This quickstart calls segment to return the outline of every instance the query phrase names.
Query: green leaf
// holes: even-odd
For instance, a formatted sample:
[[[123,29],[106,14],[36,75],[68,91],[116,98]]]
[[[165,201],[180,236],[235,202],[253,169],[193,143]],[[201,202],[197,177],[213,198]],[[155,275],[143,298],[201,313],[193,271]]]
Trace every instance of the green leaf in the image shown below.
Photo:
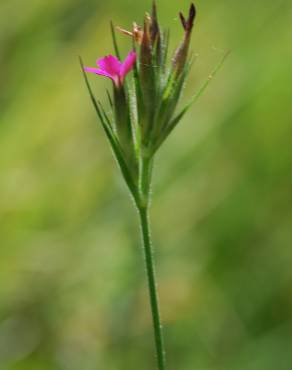
[[[169,46],[170,30],[168,29],[164,32],[163,33],[163,61],[162,61],[164,70],[165,72],[167,59],[168,54]]]
[[[161,134],[165,129],[174,113],[181,95],[183,88],[184,83],[193,63],[192,58],[185,66],[180,76],[177,76],[175,72],[170,72],[168,80],[161,97],[160,102],[156,111],[154,128],[151,139],[154,141],[154,147],[156,146],[156,142],[160,140]]]
[[[191,58],[186,64],[184,68],[180,77],[175,77],[174,84],[172,85],[172,89],[167,99],[167,104],[166,115],[163,120],[161,116],[161,118],[163,121],[162,127],[165,127],[168,123],[174,113],[181,95],[185,81],[189,73],[194,62],[193,58]],[[160,121],[160,116],[159,119]]]
[[[109,91],[107,90],[109,89],[106,90],[108,99],[111,109],[113,109],[113,102]]]
[[[100,111],[101,112],[106,123],[110,132],[111,132],[112,136],[117,140],[115,133],[113,129],[113,125],[108,116],[108,115],[103,107],[101,102],[99,101],[97,101]]]
[[[165,131],[162,136],[160,141],[157,144],[155,149],[156,151],[159,147],[165,140],[184,116],[190,108],[198,99],[203,93],[206,89],[211,81],[215,76],[223,65],[226,59],[230,53],[230,51],[229,51],[224,54],[224,55],[218,64],[199,89],[198,91],[190,100],[185,106],[170,123],[166,128]]]

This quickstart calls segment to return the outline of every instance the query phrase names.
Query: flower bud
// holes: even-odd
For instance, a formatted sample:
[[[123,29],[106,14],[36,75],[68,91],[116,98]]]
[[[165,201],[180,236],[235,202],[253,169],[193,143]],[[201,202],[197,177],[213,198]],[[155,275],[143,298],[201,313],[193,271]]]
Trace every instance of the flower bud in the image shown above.
[[[194,22],[196,15],[196,9],[194,5],[195,4],[191,4],[189,12],[189,16],[187,20],[185,18],[181,12],[180,13],[180,19],[185,32],[184,37],[181,43],[175,53],[175,55],[173,59],[173,70],[177,73],[175,74],[180,74],[183,70],[185,66],[187,58],[192,31]]]
[[[151,39],[153,51],[153,55],[154,59],[153,61],[156,65],[156,69],[157,71],[160,67],[164,67],[162,65],[163,61],[162,48],[162,37],[158,21],[157,12],[156,2],[154,0],[153,2],[151,18]]]
[[[142,71],[144,69],[148,69],[144,67],[148,67],[151,63],[152,59],[152,48],[151,27],[151,19],[150,15],[147,13],[145,14],[144,23],[144,28],[142,41],[141,46],[141,58],[140,56],[141,67]]]
[[[143,117],[141,117],[141,123],[143,132],[142,136],[147,136],[147,132],[152,121],[154,108],[155,108],[155,88],[156,84],[155,79],[155,67],[153,64],[153,47],[152,38],[154,34],[152,29],[151,33],[152,24],[152,20],[149,14],[146,13],[144,21],[144,29],[142,42],[140,52],[140,66],[139,70],[140,84],[142,96],[143,106]]]

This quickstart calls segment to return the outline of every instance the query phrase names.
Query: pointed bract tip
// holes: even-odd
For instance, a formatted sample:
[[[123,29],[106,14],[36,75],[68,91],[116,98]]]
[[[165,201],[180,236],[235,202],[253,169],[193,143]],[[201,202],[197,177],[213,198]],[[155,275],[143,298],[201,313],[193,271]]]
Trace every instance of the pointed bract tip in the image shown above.
[[[179,13],[180,19],[185,32],[184,31],[184,36],[183,40],[177,49],[175,53],[175,55],[173,59],[173,64],[174,68],[179,76],[185,67],[187,60],[188,51],[190,43],[191,35],[194,23],[194,20],[196,16],[196,10],[195,6],[192,2],[189,9],[188,17],[185,17],[182,12]]]
[[[152,14],[153,18],[156,18],[157,16],[157,5],[155,0],[153,0],[152,5]]]
[[[180,19],[184,29],[186,30],[186,21],[184,15],[183,16],[182,12],[179,13]]]
[[[189,11],[189,14],[187,20],[184,16],[182,12],[179,13],[180,19],[183,27],[186,32],[190,32],[192,30],[194,22],[194,20],[196,16],[196,9],[194,3],[191,3]]]
[[[151,15],[147,12],[145,12],[144,19],[146,21],[151,21]]]
[[[152,22],[151,23],[151,18],[150,14],[146,12],[144,18],[144,35],[149,36],[148,34],[150,33],[151,24]]]
[[[189,13],[189,17],[187,23],[187,30],[190,31],[193,27],[194,22],[196,15],[196,9],[194,3],[192,3],[190,7]]]
[[[189,14],[189,17],[193,19],[195,18],[196,14],[196,8],[194,4],[195,3],[191,3]]]
[[[159,34],[159,28],[157,12],[156,2],[154,0],[153,3],[151,18],[151,38],[153,45],[156,39]]]

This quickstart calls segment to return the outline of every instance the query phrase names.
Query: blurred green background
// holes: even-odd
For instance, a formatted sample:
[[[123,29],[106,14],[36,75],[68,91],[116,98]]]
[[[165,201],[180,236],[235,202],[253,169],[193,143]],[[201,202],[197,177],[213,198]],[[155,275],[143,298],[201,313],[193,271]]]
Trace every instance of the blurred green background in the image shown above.
[[[93,66],[96,59],[112,51],[108,20],[127,28],[133,20],[141,22],[144,11],[150,9],[150,1],[108,0],[104,2],[96,0],[1,0],[0,9],[0,351],[0,370],[151,370],[155,368],[152,330],[136,214],[87,94],[76,56],[82,55],[86,65]],[[208,89],[163,147],[157,158],[153,187],[152,222],[168,363],[168,370],[292,370],[292,106],[292,0],[224,0],[197,0],[198,16],[191,48],[199,55],[184,93],[185,100],[197,89],[220,59],[224,50],[231,49],[232,53]],[[182,31],[177,15],[179,10],[188,11],[189,1],[158,0],[161,24],[171,29],[172,48],[179,42]],[[105,100],[105,89],[111,83],[106,79],[90,76],[97,97]],[[130,41],[118,36],[124,56],[130,48]]]

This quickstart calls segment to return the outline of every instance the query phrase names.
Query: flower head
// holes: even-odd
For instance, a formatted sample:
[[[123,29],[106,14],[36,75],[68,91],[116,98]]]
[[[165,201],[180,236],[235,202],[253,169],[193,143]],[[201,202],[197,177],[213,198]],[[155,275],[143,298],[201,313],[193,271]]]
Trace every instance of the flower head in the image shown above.
[[[99,68],[95,68],[85,67],[84,70],[88,72],[95,73],[95,74],[105,76],[113,80],[115,86],[118,88],[123,85],[124,77],[130,72],[134,65],[136,61],[136,53],[133,51],[131,51],[123,62],[119,61],[115,56],[111,55],[105,56],[104,58],[98,59],[96,63]]]
[[[120,52],[116,38],[114,26],[111,22],[111,29],[115,56],[109,55],[97,60],[97,68],[84,68],[81,62],[87,87],[88,87],[92,101],[112,146],[121,168],[125,168],[129,172],[124,174],[127,178],[132,177],[135,186],[140,183],[139,177],[141,164],[145,158],[151,159],[162,144],[182,119],[191,106],[203,92],[211,79],[221,66],[227,54],[223,58],[212,74],[199,90],[187,104],[180,108],[179,104],[184,86],[190,71],[192,60],[189,54],[192,33],[197,12],[194,4],[190,4],[188,14],[178,13],[183,29],[183,37],[171,58],[171,62],[168,54],[169,46],[169,33],[159,24],[157,12],[156,1],[153,0],[152,12],[145,14],[143,28],[134,23],[131,32],[117,27],[122,33],[131,37],[133,42],[133,48],[124,61],[120,61]],[[104,108],[100,101],[96,101],[90,87],[85,71],[108,77],[113,81],[113,95],[108,92],[109,108]],[[135,67],[131,84],[124,84],[125,76]]]
[[[145,14],[143,27],[133,24],[132,32],[119,28],[118,30],[132,38],[133,48],[124,61],[120,61],[120,53],[116,37],[114,26],[111,22],[111,30],[115,55],[109,55],[97,60],[97,68],[85,68],[81,59],[80,60],[86,84],[95,109],[104,129],[124,177],[135,199],[141,202],[144,207],[151,176],[153,158],[160,147],[208,85],[211,80],[220,68],[228,54],[226,53],[218,65],[192,98],[182,107],[178,106],[192,63],[192,59],[189,54],[192,32],[196,16],[196,9],[194,4],[190,5],[188,15],[184,16],[182,12],[178,13],[183,27],[183,38],[173,55],[170,62],[168,54],[169,46],[169,32],[159,25],[155,0],[153,0],[152,12]],[[110,78],[113,82],[113,91],[112,95],[107,91],[109,105],[105,106],[95,98],[89,83],[86,72],[90,72]],[[124,78],[135,67],[131,84],[124,83]]]

